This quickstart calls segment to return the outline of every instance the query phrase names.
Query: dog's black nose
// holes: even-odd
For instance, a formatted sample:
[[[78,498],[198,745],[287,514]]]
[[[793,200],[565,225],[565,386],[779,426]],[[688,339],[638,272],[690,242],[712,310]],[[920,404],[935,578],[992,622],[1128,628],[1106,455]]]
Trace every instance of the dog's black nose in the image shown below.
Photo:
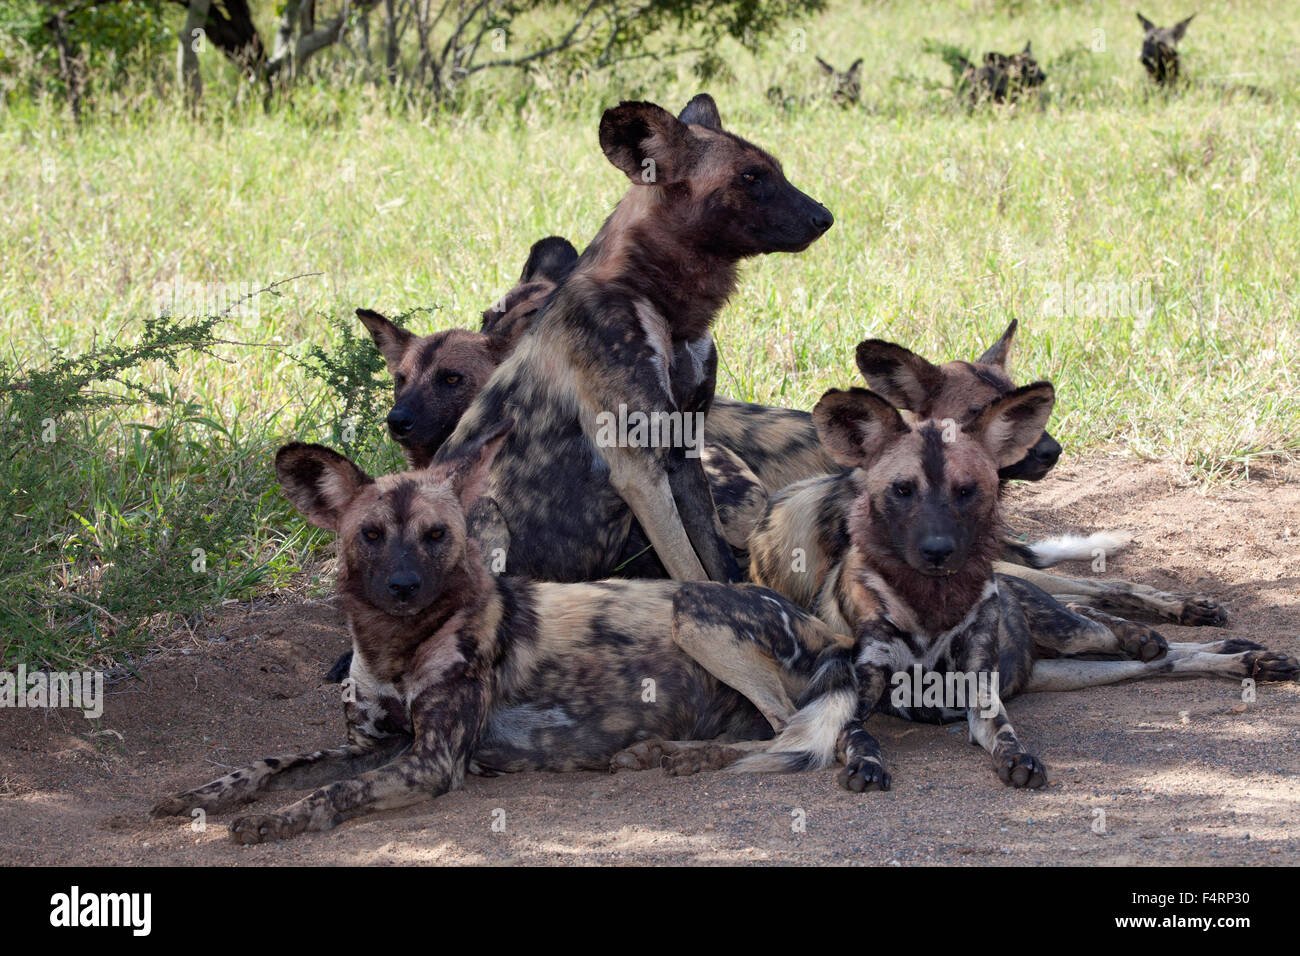
[[[810,223],[819,233],[823,233],[829,229],[834,223],[834,218],[829,209],[819,204],[810,219]]]
[[[398,572],[388,578],[387,587],[390,593],[399,600],[405,600],[415,593],[420,585],[420,578],[415,572]]]
[[[1055,465],[1060,457],[1062,449],[1058,442],[1049,436],[1045,435],[1031,450],[1031,453],[1036,460],[1046,466],[1050,467]]]
[[[955,551],[955,543],[951,537],[944,535],[932,535],[927,537],[921,542],[920,549],[922,555],[932,565],[939,566]]]
[[[394,438],[399,438],[408,434],[414,426],[414,417],[405,408],[395,407],[389,413],[386,420],[390,432]]]

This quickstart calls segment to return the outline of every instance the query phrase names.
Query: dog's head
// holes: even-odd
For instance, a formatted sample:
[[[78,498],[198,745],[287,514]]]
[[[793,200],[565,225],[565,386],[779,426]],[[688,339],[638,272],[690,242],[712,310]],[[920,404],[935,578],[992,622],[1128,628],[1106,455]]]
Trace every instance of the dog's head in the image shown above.
[[[625,102],[604,112],[600,126],[600,144],[608,160],[627,175],[637,193],[640,228],[655,230],[646,242],[670,242],[689,251],[732,260],[765,253],[802,251],[834,224],[831,212],[788,182],[779,163],[768,152],[724,130],[716,104],[708,94],[698,94],[676,118],[664,108],[648,102]]]
[[[1054,404],[1054,391],[1050,384],[1041,381],[996,397],[964,425],[928,419],[909,425],[887,399],[861,388],[828,391],[814,408],[813,418],[821,440],[841,464],[863,471],[862,491],[849,515],[849,534],[860,550],[930,577],[948,576],[962,571],[972,554],[988,555],[1001,531],[998,506],[999,470],[1020,460],[1039,439]]]
[[[861,91],[860,75],[863,59],[859,58],[852,63],[847,71],[839,71],[820,57],[814,56],[823,74],[828,77],[832,85],[832,101],[841,106],[855,105],[859,102]]]
[[[1176,79],[1179,73],[1179,59],[1177,48],[1195,14],[1192,15],[1170,27],[1159,27],[1140,13],[1136,14],[1144,32],[1142,50],[1140,56],[1141,61],[1150,76],[1158,83],[1164,83]]]
[[[1018,323],[1014,319],[999,338],[975,362],[951,361],[938,366],[901,346],[880,340],[866,340],[857,347],[856,358],[859,369],[869,387],[896,407],[911,412],[916,419],[952,420],[962,427],[972,421],[991,401],[1014,390],[1015,386],[1007,371],[1008,358]],[[1045,430],[1018,461],[1000,467],[999,476],[1002,480],[1039,480],[1047,475],[1058,461],[1062,450],[1058,442]]]
[[[525,333],[573,268],[579,255],[571,243],[559,237],[549,237],[534,244],[518,283],[497,303],[485,310],[481,330],[452,329],[419,337],[375,312],[358,308],[357,315],[371,335],[394,380],[395,401],[386,419],[390,436],[402,446],[412,467],[427,466],[439,446],[451,435],[465,411],[518,340]]]
[[[395,618],[410,618],[422,614],[446,594],[448,582],[467,559],[466,515],[486,485],[489,466],[513,423],[506,419],[450,461],[422,469],[372,479],[344,455],[320,445],[293,442],[279,449],[275,463],[277,477],[287,497],[311,524],[336,532],[339,556],[337,586],[345,600]]]
[[[1022,51],[1004,59],[1006,72],[1012,85],[1025,89],[1032,89],[1040,86],[1046,81],[1046,74],[1032,54],[1031,43],[1027,42],[1025,47]]]

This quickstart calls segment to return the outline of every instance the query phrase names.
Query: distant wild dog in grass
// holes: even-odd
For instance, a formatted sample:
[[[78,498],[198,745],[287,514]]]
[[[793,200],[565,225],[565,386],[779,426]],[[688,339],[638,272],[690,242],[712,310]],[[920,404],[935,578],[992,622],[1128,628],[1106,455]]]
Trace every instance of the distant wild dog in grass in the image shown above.
[[[508,570],[541,580],[597,580],[650,546],[672,578],[735,580],[741,575],[718,520],[702,462],[699,428],[713,401],[717,356],[708,328],[733,289],[739,260],[764,253],[802,251],[833,225],[830,211],[789,184],[774,157],[724,130],[714,100],[701,93],[676,117],[651,103],[626,103],[605,112],[599,129],[602,151],[633,184],[548,305],[477,396],[433,461],[453,456],[495,422],[512,415],[517,422],[492,470],[488,492],[502,511],[509,534]],[[658,422],[658,439],[636,425]],[[665,422],[677,430],[665,441]]]
[[[967,719],[971,741],[989,752],[997,777],[1010,786],[1036,788],[1048,780],[1042,763],[1019,742],[1002,702],[1022,692],[1075,689],[1162,675],[1295,680],[1300,662],[1245,640],[1230,639],[1209,644],[1169,644],[1151,629],[1085,608],[1067,608],[1030,583],[994,574],[994,561],[1001,549],[997,470],[1017,462],[1040,438],[1055,399],[1051,384],[1035,383],[1001,395],[957,430],[932,418],[910,426],[886,399],[863,389],[827,391],[813,412],[821,435],[842,461],[858,470],[855,494],[847,506],[850,547],[832,573],[836,608],[856,639],[854,648],[828,647],[792,721],[764,753],[746,756],[734,770],[792,770],[843,763],[838,782],[849,790],[889,789],[891,781],[878,744],[863,725],[876,712],[927,722]],[[1129,660],[1067,660],[1079,654],[1123,656]]]
[[[1033,92],[1045,82],[1046,75],[1032,54],[1031,45],[1028,41],[1023,51],[1009,56],[995,52],[985,52],[982,64],[978,66],[962,58],[960,62],[961,69],[959,79],[960,86],[967,90],[973,104],[987,99],[997,103],[1002,103],[1017,100],[1022,94]]]
[[[1180,66],[1177,45],[1184,36],[1195,13],[1171,27],[1159,27],[1139,12],[1137,17],[1144,31],[1144,35],[1140,59],[1149,76],[1158,84],[1172,84],[1179,78]]]
[[[820,68],[833,84],[832,101],[841,106],[855,105],[860,101],[861,89],[860,75],[863,59],[859,58],[852,63],[846,71],[840,71],[819,57],[814,57]]]
[[[275,790],[318,789],[279,812],[239,816],[229,828],[235,843],[260,843],[333,827],[366,812],[417,803],[459,787],[468,772],[605,770],[620,752],[650,738],[748,741],[768,737],[794,712],[788,694],[804,686],[821,651],[848,641],[771,592],[759,588],[656,581],[549,584],[489,573],[465,519],[487,482],[491,459],[507,437],[506,420],[427,468],[371,479],[344,456],[318,445],[288,444],[276,456],[276,472],[288,497],[310,522],[338,533],[337,591],[353,637],[354,654],[344,694],[348,741],[344,746],[263,760],[201,787],[159,801],[152,817],[230,810]],[[700,601],[700,587],[717,588],[722,599]],[[729,651],[721,661],[709,656],[714,646]],[[698,651],[690,642],[701,635],[710,638]]]
[[[847,631],[845,616],[837,607],[834,574],[849,547],[848,504],[861,493],[862,469],[838,469],[834,473],[800,482],[771,497],[768,511],[748,541],[751,580],[778,591],[822,617],[834,629]],[[1006,369],[1017,325],[1015,320],[975,362],[953,361],[937,366],[900,345],[871,339],[857,345],[857,366],[869,387],[913,418],[947,421],[950,429],[969,423],[990,401],[1016,388]],[[1227,616],[1220,604],[1202,596],[1176,594],[1121,580],[1063,577],[1040,570],[1066,560],[1091,560],[1118,550],[1129,540],[1125,534],[1101,533],[1086,536],[1066,535],[1028,544],[1004,536],[997,572],[1030,580],[1063,600],[1087,604],[1116,613],[1159,618],[1185,624],[1225,625]],[[1045,429],[1021,458],[999,469],[1000,483],[1012,479],[1036,481],[1046,476],[1058,461],[1061,447]]]

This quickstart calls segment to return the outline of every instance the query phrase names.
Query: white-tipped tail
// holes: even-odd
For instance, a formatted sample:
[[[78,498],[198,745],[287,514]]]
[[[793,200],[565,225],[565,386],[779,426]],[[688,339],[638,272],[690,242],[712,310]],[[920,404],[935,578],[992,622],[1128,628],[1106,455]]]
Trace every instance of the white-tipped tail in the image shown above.
[[[1128,546],[1133,538],[1128,532],[1116,531],[1112,532],[1099,532],[1084,536],[1067,534],[1031,543],[1026,546],[1033,555],[1036,567],[1048,567],[1062,561],[1079,560],[1093,560],[1102,554],[1108,557]]]
[[[858,705],[856,688],[842,686],[818,697],[798,711],[784,730],[772,741],[767,750],[744,757],[727,768],[732,772],[791,772],[829,767],[834,763],[836,743],[845,725],[854,718]]]

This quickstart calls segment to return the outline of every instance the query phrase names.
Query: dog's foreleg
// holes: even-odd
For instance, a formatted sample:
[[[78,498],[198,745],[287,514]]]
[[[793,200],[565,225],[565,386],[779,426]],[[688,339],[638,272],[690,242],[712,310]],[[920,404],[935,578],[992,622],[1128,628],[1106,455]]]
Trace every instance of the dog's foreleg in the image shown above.
[[[1026,750],[1020,742],[1000,700],[995,697],[967,710],[970,743],[983,747],[991,756],[994,770],[1002,782],[1016,788],[1040,788],[1047,782],[1046,769],[1039,760]]]
[[[681,522],[696,554],[711,580],[723,582],[737,582],[742,575],[724,535],[701,458],[687,456],[685,447],[669,448],[667,459],[667,476],[673,499]]]
[[[1035,662],[1026,692],[1069,691],[1155,677],[1183,677],[1214,676],[1238,679],[1249,678],[1262,682],[1296,680],[1300,672],[1300,664],[1294,657],[1270,651],[1253,642],[1235,639],[1201,645],[1206,650],[1193,650],[1186,644],[1173,645],[1168,657],[1152,661],[1107,661],[1043,660]]]

